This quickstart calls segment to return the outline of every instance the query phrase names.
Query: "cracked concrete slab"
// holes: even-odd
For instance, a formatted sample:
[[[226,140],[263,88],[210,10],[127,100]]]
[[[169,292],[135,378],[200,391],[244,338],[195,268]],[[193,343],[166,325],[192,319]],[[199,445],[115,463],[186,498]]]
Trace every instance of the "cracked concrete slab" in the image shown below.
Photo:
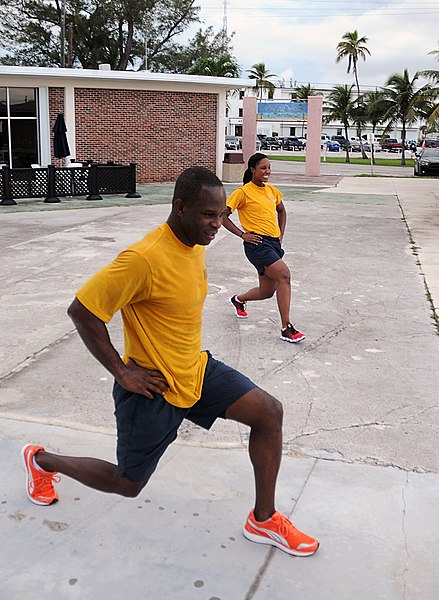
[[[256,284],[255,272],[244,258],[240,242],[224,230],[208,248],[209,291],[205,307],[203,339],[214,355],[244,372],[284,403],[284,459],[279,486],[279,507],[292,513],[295,523],[320,537],[323,545],[314,559],[295,559],[241,540],[239,531],[254,492],[247,453],[248,429],[235,423],[218,422],[210,433],[184,423],[177,443],[166,456],[154,483],[136,503],[97,494],[63,478],[63,502],[46,510],[28,504],[16,475],[18,450],[24,441],[40,442],[59,452],[96,455],[114,460],[114,427],[110,376],[86,353],[65,312],[68,304],[81,283],[119,251],[165,219],[170,209],[167,204],[120,206],[120,202],[102,208],[2,213],[0,316],[0,442],[3,453],[2,479],[12,483],[2,491],[0,534],[15,541],[1,563],[9,568],[8,600],[29,596],[44,576],[49,586],[46,599],[87,598],[93,589],[93,597],[120,598],[126,578],[115,579],[114,544],[128,569],[126,574],[140,598],[146,584],[156,597],[241,600],[288,597],[295,594],[306,600],[378,597],[388,600],[436,600],[438,582],[433,558],[438,548],[432,525],[437,522],[439,401],[438,337],[428,293],[438,302],[435,233],[438,181],[387,180],[347,179],[322,191],[285,186],[288,221],[284,256],[292,272],[293,320],[308,337],[297,347],[279,341],[278,310],[274,299],[250,305],[247,321],[236,320],[226,301],[231,294]],[[115,346],[123,348],[119,318],[109,326]],[[40,550],[29,557],[29,540]],[[162,203],[166,187],[154,192]]]

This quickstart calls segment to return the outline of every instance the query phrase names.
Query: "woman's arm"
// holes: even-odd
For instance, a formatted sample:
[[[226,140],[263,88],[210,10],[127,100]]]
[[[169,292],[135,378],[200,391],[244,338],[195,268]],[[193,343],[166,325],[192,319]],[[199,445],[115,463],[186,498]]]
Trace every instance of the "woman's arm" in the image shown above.
[[[284,205],[282,201],[280,201],[278,205],[276,207],[278,223],[280,230],[280,241],[282,242],[286,226],[287,217],[287,213]]]
[[[259,235],[248,232],[243,231],[238,227],[234,223],[229,217],[233,213],[229,207],[226,207],[226,211],[223,217],[222,222],[223,226],[232,233],[237,236],[242,238],[245,242],[257,245],[262,241]]]

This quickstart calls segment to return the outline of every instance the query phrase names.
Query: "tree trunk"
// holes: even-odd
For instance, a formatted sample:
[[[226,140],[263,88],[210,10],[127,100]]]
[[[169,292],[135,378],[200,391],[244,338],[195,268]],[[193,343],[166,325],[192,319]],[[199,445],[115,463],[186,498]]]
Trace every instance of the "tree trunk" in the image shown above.
[[[121,53],[120,58],[118,63],[117,70],[126,70],[127,68],[129,59],[131,55],[132,49],[134,29],[134,24],[131,18],[127,23],[128,27],[126,43],[124,49],[122,41],[120,51]]]
[[[360,146],[363,160],[368,158],[364,150],[361,132],[361,127],[359,123],[357,123],[357,134],[359,138]],[[356,65],[356,61],[354,59],[354,72],[357,90],[357,102],[359,101],[360,95],[360,90],[358,78]]]
[[[372,130],[372,136],[373,138],[371,142],[370,143],[371,147],[372,163],[374,165],[376,164],[375,159],[374,143],[375,135],[375,127],[373,127]]]
[[[348,163],[350,163],[349,149],[348,130],[349,125],[348,124],[344,124],[346,142],[346,158],[345,162]]]
[[[405,157],[405,150],[406,130],[406,122],[403,118],[402,123],[402,136],[401,140],[402,144],[402,149],[401,166],[405,166],[406,162]]]

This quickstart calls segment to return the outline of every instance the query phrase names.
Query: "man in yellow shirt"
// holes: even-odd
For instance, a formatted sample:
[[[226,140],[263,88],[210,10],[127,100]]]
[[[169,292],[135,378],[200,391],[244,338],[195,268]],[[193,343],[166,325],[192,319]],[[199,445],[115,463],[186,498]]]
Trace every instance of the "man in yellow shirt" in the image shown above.
[[[202,310],[207,291],[207,276],[204,258],[205,247],[212,241],[221,226],[226,207],[224,189],[221,182],[212,172],[202,167],[193,167],[180,174],[175,186],[171,212],[166,222],[121,253],[112,263],[95,274],[77,293],[68,311],[84,344],[93,355],[115,378],[113,393],[117,428],[117,465],[95,458],[59,456],[46,451],[42,446],[28,444],[21,450],[27,478],[27,495],[34,504],[49,505],[60,499],[54,485],[59,472],[97,490],[129,497],[136,497],[148,482],[166,448],[175,440],[179,426],[185,418],[208,430],[218,418],[232,419],[251,427],[249,450],[255,474],[256,501],[242,530],[245,536],[255,542],[274,545],[293,555],[309,556],[318,549],[318,541],[295,529],[290,521],[275,510],[275,489],[282,449],[282,404],[240,373],[212,357],[208,351],[201,351]],[[120,357],[109,336],[107,324],[118,310],[122,314],[124,333],[124,357]]]

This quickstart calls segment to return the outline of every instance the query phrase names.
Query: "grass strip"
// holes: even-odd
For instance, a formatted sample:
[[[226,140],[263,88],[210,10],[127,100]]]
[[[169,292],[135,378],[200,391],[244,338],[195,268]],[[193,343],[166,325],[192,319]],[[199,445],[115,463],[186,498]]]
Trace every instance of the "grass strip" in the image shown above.
[[[406,165],[401,165],[399,159],[388,159],[375,157],[375,166],[390,166],[406,168],[413,168],[414,164],[414,159],[406,159]],[[267,155],[269,159],[273,161],[302,162],[306,162],[306,156],[302,155]],[[346,163],[345,157],[336,157],[327,155],[325,162],[321,156],[321,162],[340,164],[341,163]],[[350,157],[350,162],[346,164],[370,165],[370,159],[366,159]]]

